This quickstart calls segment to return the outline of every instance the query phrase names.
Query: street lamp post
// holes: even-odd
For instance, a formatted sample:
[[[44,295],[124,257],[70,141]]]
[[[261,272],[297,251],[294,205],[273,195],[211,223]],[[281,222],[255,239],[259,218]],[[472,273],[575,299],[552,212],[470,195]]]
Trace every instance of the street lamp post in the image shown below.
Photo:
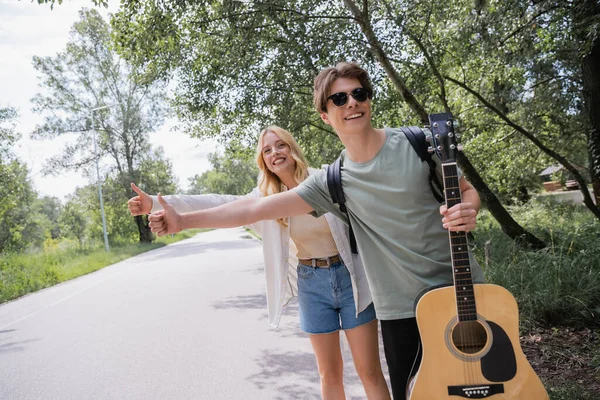
[[[106,109],[115,106],[113,105],[109,105],[107,106],[103,106],[90,109],[90,111],[92,122],[92,128],[94,147],[95,160],[96,164],[97,180],[98,191],[101,211],[102,222],[105,247],[106,252],[109,252],[109,246],[107,233],[105,213],[104,209],[100,177],[99,168],[99,162],[98,149],[96,137],[95,123],[94,116],[94,112],[102,109]]]

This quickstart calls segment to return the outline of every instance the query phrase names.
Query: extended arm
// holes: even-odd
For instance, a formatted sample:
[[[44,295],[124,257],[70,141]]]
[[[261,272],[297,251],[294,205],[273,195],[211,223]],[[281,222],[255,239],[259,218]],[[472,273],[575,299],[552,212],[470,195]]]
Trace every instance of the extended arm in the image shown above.
[[[243,198],[244,196],[221,194],[203,194],[201,195],[174,195],[162,196],[167,203],[173,206],[178,213],[185,213],[214,207]],[[162,205],[157,201],[157,197],[149,195],[138,187],[132,181],[131,186],[137,195],[128,201],[128,206],[130,213],[134,216],[148,214],[158,211],[162,209]],[[245,196],[249,196],[260,197],[260,193],[256,187],[252,192]]]
[[[227,228],[248,225],[263,220],[269,220],[306,214],[314,210],[299,195],[292,191],[285,192],[261,198],[245,198],[213,208],[179,215],[159,194],[158,200],[163,205],[164,209],[149,216],[151,230],[160,236],[178,232],[185,229],[198,228]]]
[[[166,202],[174,207],[177,212],[182,213],[187,213],[215,207],[244,198],[244,196],[237,195],[217,194],[203,194],[201,195],[176,195],[162,196]],[[151,212],[155,212],[160,210],[164,207],[157,201],[157,196],[150,196],[153,202]],[[245,196],[253,196],[255,192],[252,192]],[[255,197],[260,197],[258,191]]]

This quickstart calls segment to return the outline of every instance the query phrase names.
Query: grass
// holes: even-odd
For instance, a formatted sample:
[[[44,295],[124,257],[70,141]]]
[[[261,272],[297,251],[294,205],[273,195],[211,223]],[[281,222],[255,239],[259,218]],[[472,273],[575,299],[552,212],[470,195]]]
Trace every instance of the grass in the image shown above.
[[[560,387],[552,387],[548,389],[550,398],[552,400],[598,400],[597,394],[590,393],[583,388],[578,384],[574,382],[572,382]]]
[[[548,326],[561,325],[578,327],[593,326],[600,326],[600,232],[600,223],[588,210],[580,205],[547,201],[534,201],[527,205],[510,209],[511,214],[521,225],[547,243],[548,247],[538,251],[529,250],[519,246],[502,232],[494,219],[485,211],[481,212],[475,233],[476,241],[476,256],[484,268],[487,281],[498,284],[508,289],[516,298],[520,309],[521,322],[522,329],[530,329],[537,326]],[[486,266],[485,253],[486,241],[490,255]]]
[[[110,247],[110,252],[105,252],[103,244],[82,248],[72,241],[66,240],[53,245],[41,252],[29,254],[10,254],[0,256],[0,304],[24,295],[97,270],[144,252],[158,248],[193,236],[203,230],[188,230],[180,233],[159,238],[150,244],[143,244],[137,243]]]
[[[600,380],[600,348],[596,331],[600,324],[600,223],[586,207],[569,203],[557,203],[548,198],[532,201],[526,205],[510,208],[509,212],[524,228],[546,242],[547,246],[544,250],[534,251],[521,247],[503,233],[497,223],[487,211],[481,211],[475,233],[475,255],[483,268],[488,282],[498,284],[508,289],[515,297],[519,306],[520,326],[522,334],[521,344],[530,362],[545,385],[551,400],[594,400],[599,398]]]

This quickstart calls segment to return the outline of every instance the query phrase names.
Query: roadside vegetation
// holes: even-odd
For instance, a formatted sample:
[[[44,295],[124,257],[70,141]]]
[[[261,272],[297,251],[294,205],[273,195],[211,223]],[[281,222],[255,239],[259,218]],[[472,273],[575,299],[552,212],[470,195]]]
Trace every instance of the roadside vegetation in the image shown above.
[[[511,215],[547,243],[548,247],[541,250],[529,250],[521,247],[503,233],[493,218],[484,210],[480,214],[475,235],[475,255],[484,269],[487,281],[507,288],[516,297],[520,313],[521,345],[529,361],[545,384],[552,400],[591,400],[600,398],[600,298],[600,223],[581,205],[569,203],[559,203],[540,197],[530,200],[527,204],[510,207]]]
[[[166,236],[157,239],[151,243],[134,243],[115,245],[110,248],[110,252],[106,252],[103,243],[99,242],[89,246],[81,247],[78,242],[68,239],[60,241],[47,240],[43,249],[36,252],[7,254],[0,256],[0,304],[38,290],[84,275],[133,256],[191,237],[205,230],[197,229]]]

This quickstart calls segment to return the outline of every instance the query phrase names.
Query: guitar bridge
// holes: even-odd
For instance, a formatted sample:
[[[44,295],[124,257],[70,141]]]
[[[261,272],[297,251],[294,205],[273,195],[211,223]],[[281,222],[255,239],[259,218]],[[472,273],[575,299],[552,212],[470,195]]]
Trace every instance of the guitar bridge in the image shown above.
[[[448,386],[448,396],[456,396],[464,398],[478,399],[487,398],[496,394],[504,393],[504,388],[503,384],[493,384],[489,385],[469,386]]]

